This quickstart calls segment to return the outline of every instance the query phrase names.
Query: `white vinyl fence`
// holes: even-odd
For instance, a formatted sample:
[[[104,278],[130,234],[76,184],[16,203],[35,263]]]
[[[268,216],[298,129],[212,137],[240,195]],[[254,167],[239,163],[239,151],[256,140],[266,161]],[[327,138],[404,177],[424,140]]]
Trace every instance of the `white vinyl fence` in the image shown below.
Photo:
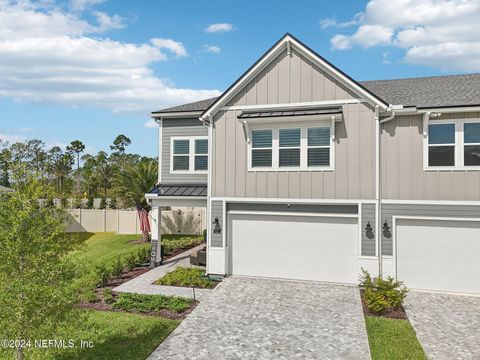
[[[87,209],[67,209],[66,212],[70,215],[66,231],[69,232],[115,232],[118,234],[141,234],[138,216],[136,210]],[[162,223],[163,233],[190,234],[201,234],[206,227],[206,208],[180,208],[182,209],[162,210]],[[154,221],[150,216],[150,224]]]

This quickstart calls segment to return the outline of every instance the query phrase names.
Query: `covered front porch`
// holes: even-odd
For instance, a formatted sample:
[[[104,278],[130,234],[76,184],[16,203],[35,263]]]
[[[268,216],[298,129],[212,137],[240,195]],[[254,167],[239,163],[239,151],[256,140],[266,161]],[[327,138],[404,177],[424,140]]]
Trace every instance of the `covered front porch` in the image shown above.
[[[151,206],[151,218],[152,222],[151,227],[151,259],[150,263],[152,268],[156,267],[162,263],[162,228],[161,224],[162,216],[162,210],[169,208],[207,208],[207,184],[173,183],[167,184],[161,183],[155,186],[145,197]],[[207,225],[208,223],[208,214],[207,216]]]

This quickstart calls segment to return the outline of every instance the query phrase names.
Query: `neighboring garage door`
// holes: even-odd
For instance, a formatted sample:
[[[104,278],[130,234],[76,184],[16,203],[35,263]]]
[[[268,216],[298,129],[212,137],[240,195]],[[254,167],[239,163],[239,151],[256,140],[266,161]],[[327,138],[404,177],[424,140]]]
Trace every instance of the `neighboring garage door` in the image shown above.
[[[254,215],[245,215],[229,214],[230,226],[231,270],[234,275],[267,277],[291,279],[346,283],[357,283],[358,229],[357,218],[322,217],[314,216]]]
[[[397,278],[405,283],[407,287],[414,289],[443,291],[465,293],[480,293],[480,223],[473,221],[408,220],[407,220],[397,220],[396,239],[396,258]]]

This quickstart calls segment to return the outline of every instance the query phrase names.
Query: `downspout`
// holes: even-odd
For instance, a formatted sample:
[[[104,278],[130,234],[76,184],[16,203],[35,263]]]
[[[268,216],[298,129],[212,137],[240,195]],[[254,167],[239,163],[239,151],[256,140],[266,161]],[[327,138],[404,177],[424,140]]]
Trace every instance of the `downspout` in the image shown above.
[[[159,125],[158,134],[158,164],[159,166],[157,182],[160,184],[162,180],[162,157],[161,159],[162,153],[162,122],[163,118],[159,117],[161,118],[154,118],[154,121]]]
[[[383,256],[382,242],[383,238],[382,233],[382,211],[381,207],[382,203],[381,196],[381,182],[382,184],[381,173],[382,170],[381,165],[381,130],[382,124],[387,122],[393,120],[395,116],[394,110],[389,117],[380,120],[379,115],[379,106],[377,105],[375,109],[375,119],[377,124],[376,129],[376,175],[376,219],[375,221],[376,225],[375,229],[378,246],[379,272],[379,276],[383,276],[383,263],[382,254]]]
[[[380,223],[381,216],[380,215],[380,130],[379,109],[379,105],[376,105],[375,108],[375,226],[375,238],[377,242],[377,253],[379,264],[379,276],[382,275],[381,242],[380,236],[381,232]]]

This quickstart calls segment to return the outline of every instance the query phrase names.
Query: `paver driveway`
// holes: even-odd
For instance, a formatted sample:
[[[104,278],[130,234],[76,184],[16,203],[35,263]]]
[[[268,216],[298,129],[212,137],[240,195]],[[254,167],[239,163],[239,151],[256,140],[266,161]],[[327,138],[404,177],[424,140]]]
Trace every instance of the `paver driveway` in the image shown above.
[[[438,360],[475,360],[480,359],[480,297],[475,297],[441,294],[415,292],[411,291],[406,298],[405,309],[409,319],[416,332],[418,338],[423,347],[428,358]]]
[[[214,290],[150,356],[149,360],[166,359],[276,359],[371,359],[358,290],[356,287],[310,283],[229,277]]]

